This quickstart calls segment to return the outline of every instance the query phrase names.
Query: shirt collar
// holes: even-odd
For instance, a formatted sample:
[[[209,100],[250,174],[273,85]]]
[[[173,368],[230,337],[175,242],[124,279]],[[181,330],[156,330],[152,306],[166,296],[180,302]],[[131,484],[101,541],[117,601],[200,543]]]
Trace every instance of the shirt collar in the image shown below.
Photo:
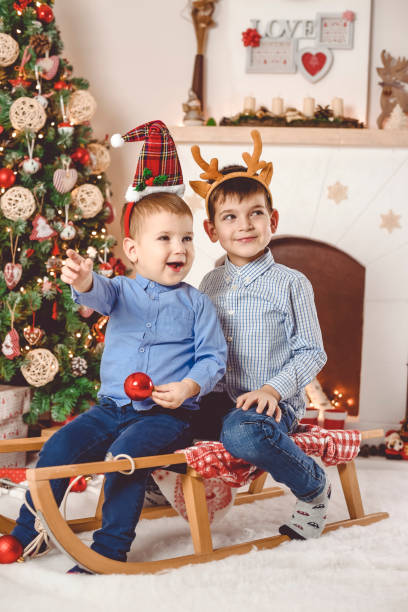
[[[135,280],[142,288],[144,291],[148,288],[153,289],[158,293],[162,292],[169,291],[179,286],[179,284],[174,285],[170,286],[160,284],[147,278],[146,278],[139,274],[136,274]]]
[[[237,276],[241,278],[244,285],[247,286],[255,280],[271,267],[275,262],[272,254],[269,248],[266,248],[264,253],[257,259],[243,266],[237,266],[232,263],[227,256],[225,262],[224,278],[227,282],[232,280],[232,278]]]

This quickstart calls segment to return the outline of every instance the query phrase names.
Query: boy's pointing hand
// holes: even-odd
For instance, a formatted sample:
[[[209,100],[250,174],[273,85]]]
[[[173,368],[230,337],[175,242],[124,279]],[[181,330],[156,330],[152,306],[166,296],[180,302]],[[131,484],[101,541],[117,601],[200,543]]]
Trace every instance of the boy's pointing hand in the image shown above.
[[[66,253],[68,258],[64,261],[61,273],[61,280],[66,283],[71,285],[76,291],[85,292],[90,290],[93,282],[92,277],[93,261],[89,258],[85,259],[75,251],[69,248]]]
[[[255,404],[257,404],[256,412],[260,414],[264,413],[266,409],[266,415],[273,417],[274,416],[277,422],[281,422],[282,413],[278,403],[278,399],[276,396],[277,392],[266,384],[265,386],[257,390],[245,393],[241,395],[237,398],[236,407],[245,411]]]

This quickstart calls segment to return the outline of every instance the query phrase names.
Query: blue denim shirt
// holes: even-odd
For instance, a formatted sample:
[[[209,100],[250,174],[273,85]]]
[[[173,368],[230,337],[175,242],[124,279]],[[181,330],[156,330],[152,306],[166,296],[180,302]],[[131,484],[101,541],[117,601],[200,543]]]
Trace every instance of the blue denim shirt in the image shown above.
[[[124,391],[124,381],[129,374],[140,371],[149,375],[155,385],[177,382],[187,377],[197,382],[202,387],[199,394],[186,400],[183,407],[198,410],[198,399],[212,390],[225,371],[227,351],[224,336],[211,300],[186,282],[171,286],[164,286],[138,275],[133,279],[119,275],[111,280],[93,272],[93,285],[90,291],[83,293],[72,290],[74,302],[93,308],[103,315],[109,316],[100,371],[101,387],[97,397],[111,397],[119,406],[129,404],[129,399]],[[145,400],[132,402],[135,410],[149,410],[154,404],[150,397]]]

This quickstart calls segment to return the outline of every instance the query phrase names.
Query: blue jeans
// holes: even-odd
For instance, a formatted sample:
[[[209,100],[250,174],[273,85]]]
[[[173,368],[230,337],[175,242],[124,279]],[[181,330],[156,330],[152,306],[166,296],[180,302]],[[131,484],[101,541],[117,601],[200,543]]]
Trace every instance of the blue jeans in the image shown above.
[[[256,413],[256,405],[246,411],[238,409],[226,393],[211,393],[201,400],[200,412],[195,418],[194,437],[201,437],[202,430],[207,434],[204,438],[220,439],[224,446],[233,456],[241,458],[267,472],[278,482],[285,484],[297,498],[309,502],[323,491],[326,481],[326,474],[313,458],[307,455],[295,444],[290,436],[297,428],[298,422],[292,410],[281,401],[282,419],[278,424],[273,417]],[[217,424],[219,429],[211,431],[211,423]]]
[[[192,439],[191,426],[191,411],[181,408],[170,410],[157,406],[148,411],[136,412],[130,404],[119,408],[110,398],[102,398],[98,404],[63,427],[47,441],[40,453],[37,467],[42,467],[98,461],[103,460],[108,452],[114,455],[125,453],[133,457],[170,453],[191,444]],[[103,506],[102,528],[94,533],[92,549],[103,555],[124,562],[135,535],[135,530],[143,505],[146,483],[152,469],[138,469],[131,475],[124,475],[117,473],[106,474],[104,489],[105,500]],[[34,518],[24,504],[21,509],[13,535],[18,538],[24,547],[37,535],[34,526]],[[50,482],[58,506],[62,501],[69,479],[57,479]],[[31,496],[27,492],[27,501],[33,507]]]

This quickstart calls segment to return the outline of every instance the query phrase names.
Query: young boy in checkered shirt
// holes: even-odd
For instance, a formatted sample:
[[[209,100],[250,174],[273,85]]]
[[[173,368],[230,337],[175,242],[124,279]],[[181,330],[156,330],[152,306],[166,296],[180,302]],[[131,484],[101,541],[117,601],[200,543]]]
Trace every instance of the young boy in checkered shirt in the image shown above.
[[[190,181],[193,189],[206,200],[207,217],[203,226],[212,243],[219,241],[227,254],[225,263],[205,275],[200,287],[213,301],[223,328],[228,348],[227,372],[213,392],[203,399],[195,424],[195,436],[212,440],[221,430],[220,439],[230,453],[270,473],[275,480],[288,486],[297,499],[292,516],[278,531],[294,539],[319,538],[326,522],[331,486],[323,469],[294,443],[291,437],[305,411],[304,388],[324,366],[326,360],[311,284],[303,274],[275,262],[268,245],[278,226],[279,213],[273,206],[269,185],[272,175],[272,164],[259,161],[262,146],[259,132],[253,130],[254,154],[242,154],[248,167],[232,166],[218,172],[217,159],[208,164],[202,159],[198,147],[192,148],[194,158],[205,172],[201,176],[209,181]]]

